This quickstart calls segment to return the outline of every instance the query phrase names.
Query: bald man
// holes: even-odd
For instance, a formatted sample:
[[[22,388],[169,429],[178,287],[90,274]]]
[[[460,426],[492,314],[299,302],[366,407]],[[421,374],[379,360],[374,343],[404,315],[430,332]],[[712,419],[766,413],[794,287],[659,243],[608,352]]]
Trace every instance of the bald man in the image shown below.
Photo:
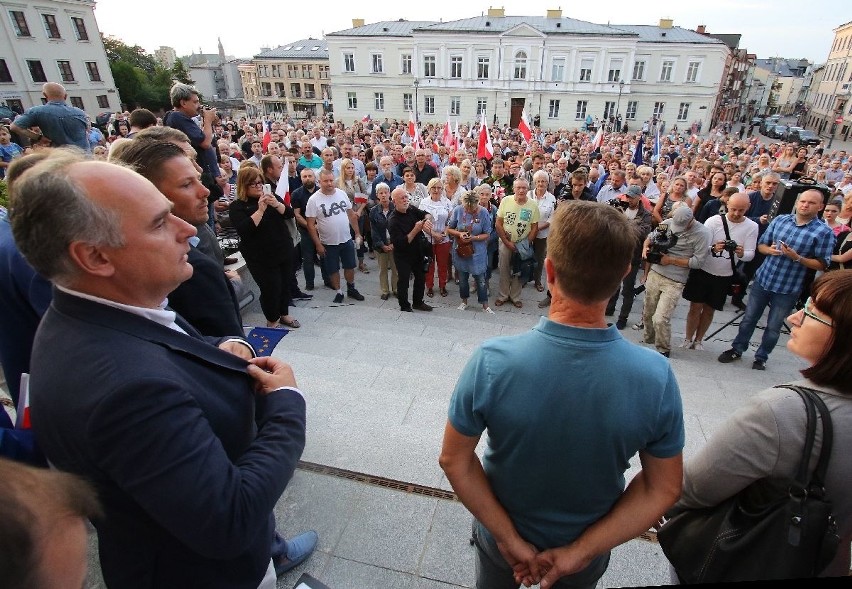
[[[88,136],[88,122],[84,110],[66,104],[67,96],[65,88],[60,84],[53,82],[48,82],[42,86],[42,95],[47,102],[42,105],[35,106],[15,119],[11,126],[12,131],[27,138],[33,143],[38,142],[44,138],[48,139],[53,147],[72,145],[87,151],[91,151]],[[38,127],[39,131],[31,131],[32,127]]]
[[[712,255],[706,259],[700,268],[691,270],[682,297],[690,301],[686,325],[686,336],[682,347],[703,351],[703,339],[713,319],[715,311],[722,310],[732,282],[736,264],[752,260],[755,254],[759,228],[757,223],[745,216],[750,206],[748,193],[737,193],[728,198],[726,214],[711,216],[704,224],[711,232]]]

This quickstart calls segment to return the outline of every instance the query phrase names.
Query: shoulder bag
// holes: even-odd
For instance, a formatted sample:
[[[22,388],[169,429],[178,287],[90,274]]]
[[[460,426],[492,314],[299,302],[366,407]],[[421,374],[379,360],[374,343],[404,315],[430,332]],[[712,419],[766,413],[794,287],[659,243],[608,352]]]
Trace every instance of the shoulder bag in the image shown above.
[[[834,559],[839,543],[836,522],[832,514],[832,503],[825,498],[824,480],[832,448],[833,430],[829,412],[819,395],[811,389],[788,385],[780,385],[796,392],[805,404],[807,412],[807,431],[802,456],[795,478],[780,480],[760,479],[734,496],[714,507],[686,510],[675,515],[660,528],[657,536],[663,551],[683,584],[786,579],[815,577]],[[814,443],[817,410],[822,420],[823,442],[817,464],[809,480],[807,474]]]
[[[473,256],[474,252],[473,242],[465,242],[460,238],[456,238],[456,254],[461,258],[470,258]],[[460,228],[459,231],[466,232],[472,231],[473,221],[472,216],[469,222],[463,224],[463,228]],[[466,213],[462,212],[463,217],[462,220],[464,222]]]
[[[742,265],[735,262],[733,253],[729,251],[730,257],[730,261],[732,269],[732,281],[729,288],[729,295],[735,296],[747,286],[748,282],[748,278],[742,269]],[[731,237],[728,224],[726,217],[726,213],[720,213],[723,225],[726,240],[731,241]]]

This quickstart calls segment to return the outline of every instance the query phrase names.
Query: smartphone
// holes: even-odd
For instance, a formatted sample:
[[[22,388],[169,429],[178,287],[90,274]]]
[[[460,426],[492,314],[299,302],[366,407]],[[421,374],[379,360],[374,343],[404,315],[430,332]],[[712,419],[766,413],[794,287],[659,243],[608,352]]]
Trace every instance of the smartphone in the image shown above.
[[[271,184],[265,183],[263,186],[263,194],[268,195],[272,195],[272,189]]]
[[[779,241],[780,246],[782,246],[786,248],[790,248],[789,247],[784,241]],[[779,250],[780,252],[780,247]]]

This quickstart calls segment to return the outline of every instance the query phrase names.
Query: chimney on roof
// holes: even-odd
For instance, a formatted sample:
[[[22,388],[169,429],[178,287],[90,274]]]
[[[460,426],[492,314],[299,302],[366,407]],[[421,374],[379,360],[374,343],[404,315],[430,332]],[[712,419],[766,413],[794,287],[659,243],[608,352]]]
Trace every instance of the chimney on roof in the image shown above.
[[[505,17],[505,11],[504,7],[497,8],[489,7],[487,15],[489,17]]]
[[[673,26],[673,20],[668,18],[661,18],[659,22],[659,28],[666,29],[671,29]]]
[[[546,12],[546,18],[551,19],[557,19],[562,18],[562,13],[561,8],[557,9],[548,9]]]
[[[354,28],[363,27],[365,24],[365,20],[361,18],[353,18],[352,21],[352,27]]]
[[[696,32],[700,34],[706,34],[706,25],[698,25],[696,29]]]

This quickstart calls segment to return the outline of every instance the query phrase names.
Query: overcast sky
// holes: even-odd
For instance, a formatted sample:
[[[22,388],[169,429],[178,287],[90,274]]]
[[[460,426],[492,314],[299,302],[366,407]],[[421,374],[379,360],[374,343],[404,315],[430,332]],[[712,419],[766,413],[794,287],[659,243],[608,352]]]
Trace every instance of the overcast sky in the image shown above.
[[[199,1],[149,0],[133,5],[126,0],[98,0],[95,12],[101,32],[119,38],[131,45],[138,44],[150,52],[162,45],[172,46],[180,56],[194,52],[217,53],[217,37],[221,37],[226,54],[247,59],[258,53],[261,47],[274,47],[307,37],[321,38],[325,33],[351,28],[352,18],[364,18],[367,23],[385,20],[454,20],[477,16],[491,6],[505,6],[506,16],[545,15],[547,9],[562,7],[564,16],[601,24],[657,24],[660,18],[673,18],[675,26],[692,29],[703,23],[711,33],[738,33],[742,35],[740,46],[762,59],[774,56],[809,59],[818,63],[825,62],[833,37],[833,29],[852,20],[852,11],[849,0],[715,0],[708,2],[679,2],[675,0],[613,0],[581,3],[583,8],[571,7],[579,3],[562,0],[483,1],[482,5],[454,0],[431,0],[383,2],[361,2],[357,0],[327,0],[319,2],[288,2],[284,0],[221,1],[215,0]]]

